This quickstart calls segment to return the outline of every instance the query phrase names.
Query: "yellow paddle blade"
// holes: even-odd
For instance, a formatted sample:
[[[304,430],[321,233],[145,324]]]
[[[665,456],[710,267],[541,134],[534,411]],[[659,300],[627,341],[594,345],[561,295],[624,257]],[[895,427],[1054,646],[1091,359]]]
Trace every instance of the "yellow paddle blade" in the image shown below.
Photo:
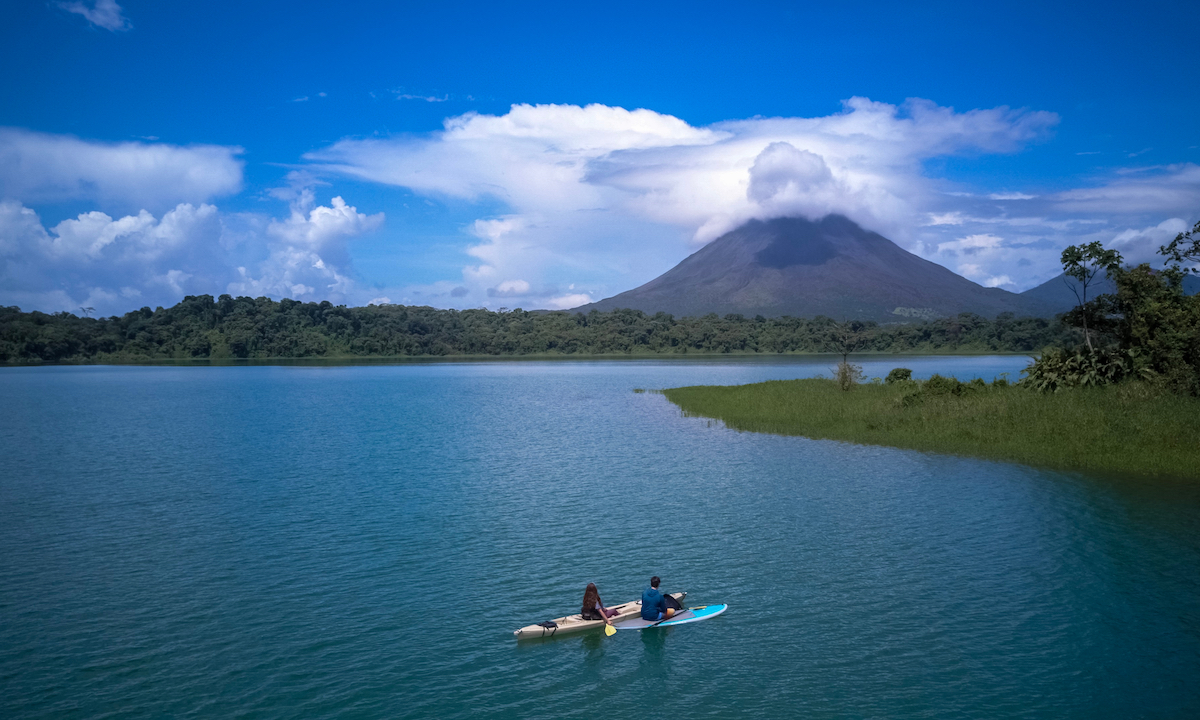
[[[616,628],[610,624],[606,624],[604,631],[606,636],[613,636],[616,632]]]

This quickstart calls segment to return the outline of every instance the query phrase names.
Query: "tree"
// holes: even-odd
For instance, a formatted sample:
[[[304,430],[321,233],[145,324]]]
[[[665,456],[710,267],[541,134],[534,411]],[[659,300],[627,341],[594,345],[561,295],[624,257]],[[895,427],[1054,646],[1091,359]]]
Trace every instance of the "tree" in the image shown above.
[[[862,379],[862,367],[848,363],[848,355],[861,349],[866,344],[868,337],[865,325],[859,321],[844,321],[839,323],[835,321],[833,325],[832,332],[826,343],[827,347],[843,357],[836,367],[835,378],[842,390],[848,390]]]
[[[841,355],[843,364],[847,362],[849,354],[856,352],[864,347],[868,339],[866,329],[863,323],[859,321],[832,321],[832,331],[825,344],[828,351]]]
[[[1195,266],[1188,267],[1188,263],[1200,262],[1200,221],[1189,231],[1180,233],[1167,245],[1160,247],[1159,253],[1167,258],[1178,266],[1183,265],[1182,272],[1200,272]]]
[[[1154,269],[1147,262],[1131,267],[1123,266],[1120,254],[1095,243],[1067,248],[1063,253],[1064,273],[1079,280],[1078,307],[1070,313],[1083,326],[1088,347],[1087,354],[1045,353],[1028,372],[1034,386],[1064,386],[1113,383],[1125,377],[1143,378],[1175,393],[1200,395],[1200,296],[1186,296],[1183,291],[1183,281],[1189,271],[1180,264],[1200,261],[1200,223],[1190,231],[1178,235],[1173,242],[1159,249],[1169,262],[1166,268]],[[1087,298],[1088,285],[1101,269],[1112,282],[1116,291]],[[1094,349],[1090,334],[1101,331],[1118,345],[1116,351]]]
[[[1106,249],[1097,240],[1086,245],[1070,246],[1063,250],[1061,257],[1065,277],[1064,281],[1076,296],[1086,344],[1090,353],[1094,351],[1088,324],[1088,315],[1095,309],[1089,305],[1088,289],[1101,269],[1108,276],[1121,268],[1122,258],[1118,251]],[[1065,279],[1072,278],[1077,281],[1079,288]]]

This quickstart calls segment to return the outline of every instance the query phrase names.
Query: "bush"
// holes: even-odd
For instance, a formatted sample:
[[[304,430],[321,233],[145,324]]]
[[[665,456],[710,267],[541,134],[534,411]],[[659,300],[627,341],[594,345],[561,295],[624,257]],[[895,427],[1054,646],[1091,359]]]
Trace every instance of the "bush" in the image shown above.
[[[1107,385],[1121,380],[1130,374],[1132,353],[1128,351],[1092,350],[1081,349],[1072,353],[1056,348],[1049,348],[1022,372],[1025,376],[1019,384],[1044,392],[1056,392],[1065,388]]]
[[[908,381],[914,386],[913,390],[904,394],[899,401],[900,405],[908,407],[921,403],[930,398],[959,397],[987,389],[987,383],[980,378],[976,378],[969,383],[964,383],[954,378],[935,374],[927,380],[919,383]]]
[[[864,378],[862,367],[848,362],[839,362],[835,370],[835,379],[841,389],[845,391],[850,389]]]
[[[912,373],[911,369],[903,368],[895,368],[889,372],[884,381],[887,384],[894,384],[911,381],[912,377]]]
[[[938,374],[935,374],[921,385],[921,392],[931,396],[944,395],[956,395],[960,396],[974,388],[951,377],[945,377]]]

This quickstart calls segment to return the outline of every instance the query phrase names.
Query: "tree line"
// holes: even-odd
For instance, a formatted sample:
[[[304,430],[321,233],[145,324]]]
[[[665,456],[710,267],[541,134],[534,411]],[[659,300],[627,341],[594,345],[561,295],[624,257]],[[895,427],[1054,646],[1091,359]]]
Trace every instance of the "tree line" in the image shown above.
[[[94,318],[67,313],[22,312],[18,307],[0,308],[0,363],[91,363],[205,359],[236,359],[561,355],[609,355],[723,353],[812,353],[844,351],[847,337],[853,337],[853,352],[1035,352],[1046,346],[1076,342],[1079,331],[1056,320],[1017,317],[1005,313],[992,320],[968,313],[932,321],[881,325],[871,322],[839,322],[830,318],[706,316],[677,318],[665,312],[651,315],[634,309],[587,313],[434,309],[430,307],[391,305],[356,307],[282,299],[200,295],[187,297],[171,308],[143,308],[118,317]]]

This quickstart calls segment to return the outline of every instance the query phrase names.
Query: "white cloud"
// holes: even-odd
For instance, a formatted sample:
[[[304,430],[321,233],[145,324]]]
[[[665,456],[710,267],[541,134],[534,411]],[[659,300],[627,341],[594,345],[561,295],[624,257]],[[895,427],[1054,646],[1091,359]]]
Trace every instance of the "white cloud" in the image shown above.
[[[186,293],[210,293],[227,275],[219,242],[223,228],[215,206],[180,204],[157,219],[147,211],[115,218],[95,210],[61,222],[47,231],[34,211],[14,201],[0,202],[0,236],[5,256],[0,268],[0,302],[45,310],[75,310],[80,306],[94,306],[101,314],[128,311],[133,301],[144,299],[171,305]]]
[[[184,285],[193,275],[177,269],[171,269],[161,276],[154,278],[154,280],[168,288],[175,296],[181,296],[185,294]]]
[[[1058,211],[1076,213],[1092,213],[1104,216],[1127,213],[1178,213],[1182,208],[1194,213],[1200,193],[1200,164],[1183,163],[1164,167],[1139,169],[1120,174],[1124,177],[1092,187],[1075,189],[1050,196]]]
[[[926,225],[934,226],[945,225],[962,225],[965,221],[963,214],[957,211],[943,213],[929,213]]]
[[[449,100],[449,95],[441,96],[443,97],[419,95],[404,93],[396,93],[397,100],[418,100],[432,103],[445,102]]]
[[[700,245],[749,219],[794,214],[816,216],[839,211],[904,243],[932,211],[950,218],[929,199],[941,193],[924,172],[923,161],[946,154],[1014,151],[1045,135],[1058,119],[1050,113],[999,108],[961,113],[917,99],[896,106],[853,97],[841,113],[821,118],[765,118],[694,127],[668,114],[603,106],[517,105],[500,117],[472,113],[447,119],[441,133],[385,139],[348,139],[306,156],[313,172],[335,173],[407,188],[427,196],[504,202],[510,212],[480,219],[470,229],[481,241],[467,250],[481,264],[465,266],[462,276],[471,293],[455,299],[463,307],[477,302],[502,278],[525,277],[532,283],[587,282],[611,294],[653,278]]]
[[[49,261],[66,263],[81,267],[96,263],[117,263],[134,264],[154,262],[185,246],[220,234],[220,224],[215,206],[182,204],[166,213],[159,221],[146,211],[116,219],[98,211],[80,214],[77,218],[64,220],[47,232],[34,211],[12,201],[0,202],[0,237],[10,256],[20,253],[27,257],[34,253]]]
[[[1168,243],[1178,234],[1190,229],[1191,225],[1181,218],[1170,218],[1156,225],[1139,229],[1128,228],[1118,233],[1106,246],[1121,252],[1124,259],[1129,262],[1136,263],[1148,262],[1155,263],[1162,259],[1158,254],[1159,248]]]
[[[938,251],[943,253],[948,252],[968,254],[974,254],[982,250],[1000,247],[1003,243],[1003,239],[997,236],[989,234],[968,235],[950,242],[938,243]]]
[[[505,298],[516,297],[521,297],[529,295],[531,288],[530,283],[524,280],[509,280],[499,283],[496,287],[488,289],[488,296]]]
[[[354,299],[361,291],[353,280],[346,244],[347,239],[373,231],[384,223],[384,214],[367,215],[348,205],[341,196],[333,197],[329,206],[316,206],[311,187],[299,187],[295,192],[287,221],[271,220],[265,233],[274,241],[269,244],[269,256],[260,266],[257,277],[244,267],[237,267],[238,278],[227,286],[227,293],[238,295],[288,297],[307,300],[332,300],[343,302]]]
[[[308,301],[317,300],[331,300],[343,302],[356,290],[352,279],[337,267],[329,264],[318,254],[310,250],[286,245],[272,247],[268,257],[260,266],[257,277],[244,267],[237,267],[238,278],[226,285],[226,292],[232,295],[286,297]]]
[[[573,308],[593,302],[593,298],[589,294],[577,293],[552,298],[547,302],[548,308],[559,310]]]
[[[0,197],[28,203],[86,200],[106,205],[164,210],[181,202],[196,203],[240,191],[243,178],[240,148],[208,145],[180,146],[158,143],[127,142],[111,143],[83,140],[71,136],[47,134],[12,128],[0,128]]]
[[[122,313],[139,303],[171,305],[187,294],[232,294],[360,303],[374,292],[355,283],[345,247],[347,240],[379,227],[384,215],[366,215],[336,196],[328,206],[315,206],[310,189],[304,189],[285,220],[271,220],[254,215],[222,216],[213,205],[181,203],[158,218],[146,210],[116,218],[99,211],[86,212],[46,229],[34,210],[14,201],[0,201],[0,304],[17,304],[27,309],[70,310],[91,306],[102,314]]]
[[[770,143],[755,159],[749,170],[749,182],[746,194],[748,199],[774,215],[799,215],[814,217],[826,215],[837,206],[837,201],[849,193],[847,188],[837,182],[823,157],[807,150],[799,150],[786,141]]]
[[[751,118],[698,127],[659,112],[602,106],[516,105],[499,117],[472,113],[447,119],[441,132],[382,139],[348,139],[306,156],[306,168],[289,174],[289,187],[267,191],[292,206],[287,217],[218,214],[207,201],[242,187],[240,148],[101,142],[0,128],[0,197],[16,201],[0,205],[0,255],[6,263],[4,295],[35,292],[32,277],[41,277],[45,302],[76,302],[93,294],[101,302],[153,302],[177,288],[359,302],[371,297],[462,307],[500,305],[518,297],[526,307],[569,307],[631,288],[664,272],[699,246],[752,218],[840,212],[923,256],[987,283],[1021,290],[1057,274],[1062,246],[1095,240],[1114,244],[1133,260],[1152,253],[1180,223],[1193,221],[1200,192],[1200,166],[1190,163],[1120,170],[1092,178],[1088,186],[1053,192],[1032,188],[966,186],[930,176],[931,158],[1017,151],[1048,135],[1058,118],[1050,113],[998,108],[960,112],[918,99],[897,106],[853,97],[839,113],[817,118]],[[318,207],[312,190],[334,174],[406,188],[428,199],[479,202],[478,219],[464,224],[462,276],[425,284],[364,289],[355,282],[348,242],[382,225],[384,215],[361,213],[338,196]],[[45,228],[29,206],[62,201],[94,201],[98,209]]]
[[[268,233],[288,243],[318,250],[328,247],[332,243],[344,238],[360,235],[377,229],[384,222],[384,214],[367,215],[357,212],[357,208],[347,205],[341,196],[332,197],[331,206],[313,206],[313,195],[309,192],[292,205],[290,217],[285,221],[272,221],[268,227]]]
[[[81,15],[94,25],[114,32],[132,29],[132,24],[123,16],[121,7],[113,0],[92,0],[92,3],[78,1],[72,2],[61,2],[55,3],[58,7],[72,13]]]
[[[14,201],[1,201],[0,206],[0,258],[19,255],[25,247],[35,247],[47,244],[51,241],[36,212]]]
[[[99,258],[104,249],[119,239],[141,232],[155,224],[153,216],[143,210],[136,216],[127,216],[115,221],[107,214],[97,211],[81,214],[74,220],[65,220],[57,225],[53,230],[55,237],[49,240],[46,247],[50,254],[60,257],[86,257],[92,259]]]

